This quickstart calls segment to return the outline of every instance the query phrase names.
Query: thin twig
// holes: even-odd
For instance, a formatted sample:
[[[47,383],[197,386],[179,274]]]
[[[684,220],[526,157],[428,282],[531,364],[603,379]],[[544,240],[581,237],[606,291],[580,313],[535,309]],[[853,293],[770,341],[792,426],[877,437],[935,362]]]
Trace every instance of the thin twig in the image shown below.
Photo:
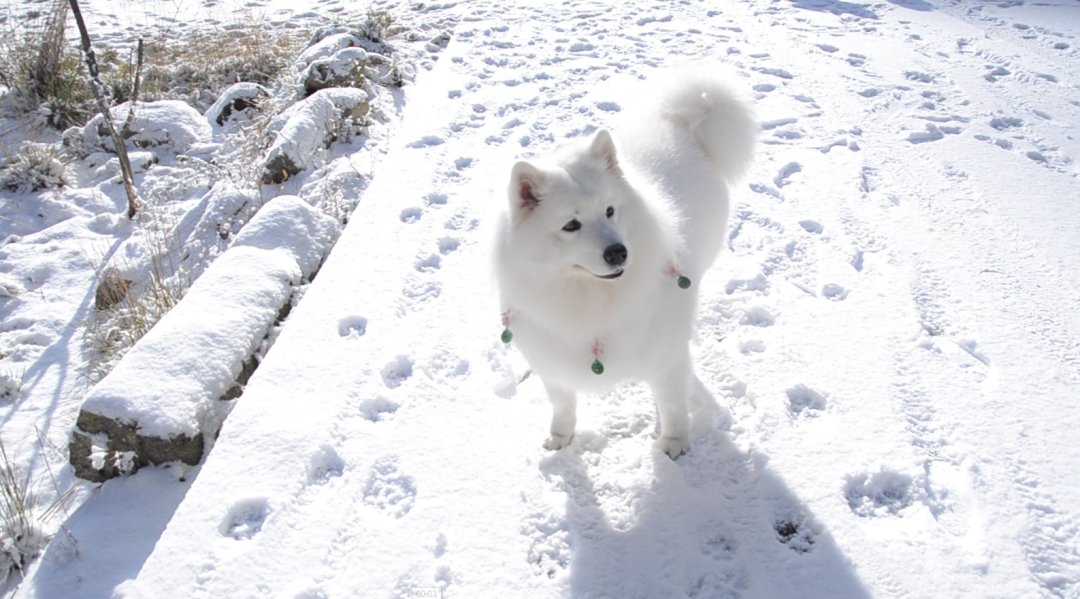
[[[112,120],[108,104],[105,99],[95,55],[88,32],[79,7],[78,0],[69,0],[70,5],[80,34],[84,56],[91,79],[91,87],[94,93],[99,108],[116,148],[121,168],[121,172],[128,201],[128,218],[133,219],[138,210],[138,198],[135,190],[132,171],[124,140],[116,128]]]
[[[141,70],[143,63],[143,39],[139,38],[137,42],[136,57],[136,62],[131,89],[131,95],[129,103],[129,111],[128,116],[122,128],[122,134],[125,138],[129,135],[131,125],[134,120],[135,112],[140,90]]]

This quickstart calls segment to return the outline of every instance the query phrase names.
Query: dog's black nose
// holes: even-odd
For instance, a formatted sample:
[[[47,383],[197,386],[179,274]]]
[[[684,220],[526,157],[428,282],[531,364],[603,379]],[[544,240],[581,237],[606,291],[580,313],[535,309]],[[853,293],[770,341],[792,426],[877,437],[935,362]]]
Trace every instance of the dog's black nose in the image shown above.
[[[628,254],[627,248],[621,243],[616,243],[608,246],[604,251],[603,256],[606,263],[613,267],[621,266],[626,261]]]

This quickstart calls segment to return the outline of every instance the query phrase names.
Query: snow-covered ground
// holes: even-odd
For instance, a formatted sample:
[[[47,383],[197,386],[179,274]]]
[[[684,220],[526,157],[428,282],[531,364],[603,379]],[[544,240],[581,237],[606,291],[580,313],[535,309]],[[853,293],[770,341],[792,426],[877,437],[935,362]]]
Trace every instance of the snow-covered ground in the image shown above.
[[[1067,0],[998,2],[753,0],[727,3],[461,3],[430,8],[452,26],[449,45],[404,93],[403,108],[365,185],[352,187],[360,202],[340,240],[245,389],[201,468],[150,468],[82,491],[64,527],[13,594],[19,597],[1056,597],[1080,597],[1080,408],[1074,398],[1080,387],[1080,142],[1080,3]],[[516,353],[499,342],[499,308],[489,276],[490,213],[502,204],[510,163],[611,123],[628,100],[618,90],[668,64],[705,59],[729,63],[753,92],[762,129],[756,165],[735,194],[729,249],[702,282],[696,368],[721,409],[699,412],[691,452],[673,462],[655,448],[653,406],[647,390],[634,384],[582,402],[577,436],[569,449],[543,450],[549,410],[542,387]],[[0,324],[0,341],[37,339],[43,348],[21,402],[51,391],[54,402],[26,417],[19,402],[3,406],[3,442],[22,464],[45,452],[61,481],[70,480],[63,448],[79,402],[74,324],[91,290],[88,278],[62,276],[81,253],[63,240],[92,232],[111,240],[122,223],[97,215],[48,213],[56,223],[4,245],[4,273],[39,259],[53,286],[19,293],[20,310],[45,309],[52,295],[77,298],[65,320],[50,326],[28,313]]]

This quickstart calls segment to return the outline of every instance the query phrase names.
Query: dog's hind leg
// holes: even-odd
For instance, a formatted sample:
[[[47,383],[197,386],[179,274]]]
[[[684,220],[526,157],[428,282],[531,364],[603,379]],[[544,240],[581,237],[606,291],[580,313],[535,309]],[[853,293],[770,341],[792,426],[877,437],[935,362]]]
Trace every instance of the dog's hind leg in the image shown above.
[[[544,384],[552,405],[553,413],[550,430],[551,434],[544,444],[545,449],[558,450],[569,445],[573,437],[576,426],[576,395],[574,391],[553,385],[545,380]]]
[[[661,437],[659,443],[662,450],[670,457],[674,459],[686,452],[690,447],[688,404],[688,398],[694,376],[690,364],[688,348],[684,348],[680,357],[664,372],[654,380],[649,381],[660,418]]]

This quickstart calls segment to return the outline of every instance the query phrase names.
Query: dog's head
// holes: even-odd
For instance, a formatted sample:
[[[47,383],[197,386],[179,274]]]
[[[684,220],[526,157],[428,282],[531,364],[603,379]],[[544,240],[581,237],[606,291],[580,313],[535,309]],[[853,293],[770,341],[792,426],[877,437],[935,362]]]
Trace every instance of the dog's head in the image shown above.
[[[600,130],[588,144],[571,148],[547,162],[519,162],[513,166],[509,189],[510,233],[515,250],[528,252],[533,264],[542,264],[559,273],[605,280],[617,280],[634,260],[627,234],[627,227],[636,198],[624,179],[610,133]]]

